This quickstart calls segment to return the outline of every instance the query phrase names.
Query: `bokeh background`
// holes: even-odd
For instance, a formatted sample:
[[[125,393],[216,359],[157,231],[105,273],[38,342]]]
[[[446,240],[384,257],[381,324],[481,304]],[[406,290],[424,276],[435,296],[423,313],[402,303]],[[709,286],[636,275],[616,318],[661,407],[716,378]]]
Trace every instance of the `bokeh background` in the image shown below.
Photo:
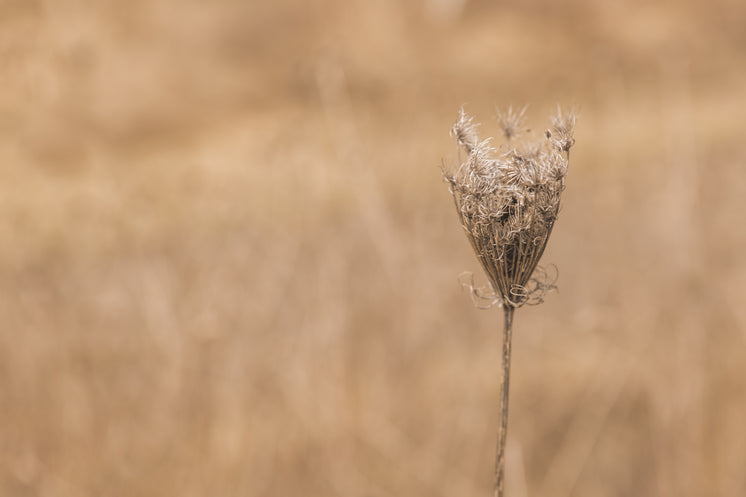
[[[746,203],[746,3],[732,1],[469,0],[163,1],[2,0],[0,12],[0,494],[10,496],[491,496],[499,375],[501,310],[477,311],[457,281],[462,270],[484,278],[460,228],[439,167],[456,160],[456,147],[447,133],[462,104],[482,122],[484,135],[496,134],[494,105],[526,105],[534,133],[542,133],[557,103],[580,109],[563,209],[542,262],[559,266],[559,291],[541,305],[516,312],[507,469],[509,497],[652,496],[746,496],[746,231],[742,222]]]

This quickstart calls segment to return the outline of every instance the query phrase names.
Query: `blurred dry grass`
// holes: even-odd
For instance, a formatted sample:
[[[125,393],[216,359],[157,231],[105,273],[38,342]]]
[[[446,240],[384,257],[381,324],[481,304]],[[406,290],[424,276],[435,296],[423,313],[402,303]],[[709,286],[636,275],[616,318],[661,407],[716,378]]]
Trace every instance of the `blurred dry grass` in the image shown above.
[[[17,496],[172,495],[464,496],[488,495],[496,427],[500,311],[477,312],[455,282],[459,272],[479,268],[458,225],[437,165],[456,154],[447,132],[461,103],[486,122],[495,104],[531,102],[530,116],[541,117],[557,102],[579,104],[581,115],[563,210],[544,260],[560,267],[560,293],[541,306],[517,312],[508,462],[510,496],[746,496],[746,262],[744,256],[746,65],[746,8],[742,2],[661,2],[426,0],[415,2],[259,2],[6,0],[0,3],[0,171],[0,494]]]

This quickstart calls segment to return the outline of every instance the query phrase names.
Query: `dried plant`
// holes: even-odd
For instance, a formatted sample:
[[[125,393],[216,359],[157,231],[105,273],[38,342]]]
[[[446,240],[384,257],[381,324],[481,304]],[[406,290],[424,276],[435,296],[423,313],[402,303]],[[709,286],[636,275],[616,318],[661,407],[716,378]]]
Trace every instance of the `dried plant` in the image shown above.
[[[460,222],[489,280],[490,288],[476,288],[471,281],[467,284],[476,303],[501,304],[504,311],[503,358],[503,372],[501,384],[500,415],[495,472],[495,496],[502,497],[504,490],[504,461],[508,414],[508,403],[512,324],[514,311],[517,307],[541,303],[546,292],[555,287],[546,270],[537,267],[557,218],[569,160],[569,151],[574,142],[575,113],[558,110],[543,138],[511,148],[511,140],[525,131],[524,121],[525,107],[519,113],[510,108],[504,113],[498,112],[498,122],[507,141],[507,149],[501,153],[491,146],[490,139],[479,140],[474,119],[466,114],[462,108],[451,132],[468,156],[454,171],[443,171],[455,203]]]

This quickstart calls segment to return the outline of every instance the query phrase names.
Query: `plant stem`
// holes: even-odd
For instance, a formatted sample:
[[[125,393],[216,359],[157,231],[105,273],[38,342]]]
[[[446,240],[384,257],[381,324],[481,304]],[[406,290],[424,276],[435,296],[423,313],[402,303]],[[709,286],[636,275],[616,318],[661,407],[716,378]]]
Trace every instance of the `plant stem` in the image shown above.
[[[511,351],[512,327],[513,316],[515,308],[508,304],[503,304],[504,317],[502,372],[499,414],[499,422],[496,455],[494,497],[504,497],[504,481],[505,451],[507,434],[508,416],[509,386]]]

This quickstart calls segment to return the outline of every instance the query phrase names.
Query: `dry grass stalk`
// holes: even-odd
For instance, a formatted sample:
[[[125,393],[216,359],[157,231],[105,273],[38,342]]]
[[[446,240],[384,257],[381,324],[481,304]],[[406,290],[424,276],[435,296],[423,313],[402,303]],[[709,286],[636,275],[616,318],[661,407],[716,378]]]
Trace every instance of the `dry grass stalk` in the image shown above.
[[[498,122],[507,141],[507,150],[500,154],[490,144],[490,139],[480,141],[474,120],[461,109],[458,120],[452,128],[452,134],[468,156],[454,172],[443,171],[454,200],[459,219],[476,254],[489,279],[490,290],[476,289],[470,284],[475,300],[501,304],[504,310],[503,367],[501,384],[500,413],[495,471],[495,496],[502,497],[504,493],[504,462],[507,431],[512,322],[515,308],[528,304],[542,303],[545,292],[554,287],[545,270],[536,270],[559,212],[561,195],[564,189],[570,150],[574,143],[575,113],[558,110],[543,138],[516,148],[511,147],[511,140],[525,130],[524,121],[525,107],[519,113],[510,108],[504,113],[498,112]]]

